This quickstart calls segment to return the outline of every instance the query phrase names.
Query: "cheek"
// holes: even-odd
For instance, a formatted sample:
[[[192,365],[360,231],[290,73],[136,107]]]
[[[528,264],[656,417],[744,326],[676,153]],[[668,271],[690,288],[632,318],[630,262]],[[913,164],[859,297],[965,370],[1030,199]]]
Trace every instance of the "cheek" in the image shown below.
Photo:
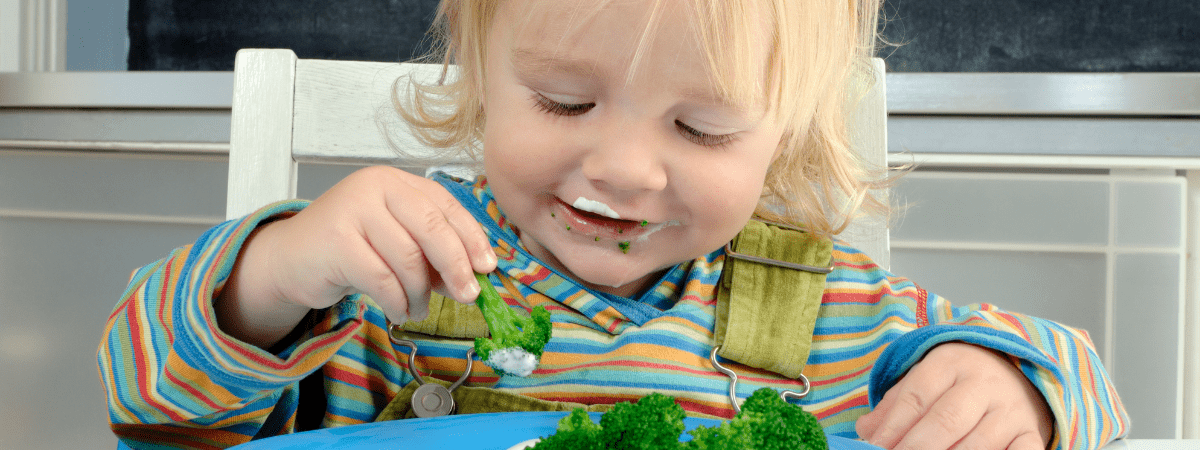
[[[556,147],[551,131],[537,126],[536,117],[529,117],[530,112],[515,110],[517,108],[500,108],[505,110],[502,114],[489,119],[484,131],[483,153],[487,174],[494,176],[493,170],[501,170],[508,174],[519,174],[523,177],[539,177],[544,176],[557,169],[554,156]]]
[[[729,238],[743,227],[745,223],[752,215],[761,198],[765,176],[773,155],[775,146],[768,141],[759,143],[751,148],[761,148],[763,151],[737,152],[730,154],[718,154],[711,158],[693,158],[689,163],[692,171],[706,175],[694,179],[689,188],[681,192],[692,192],[690,201],[696,211],[708,223],[712,233],[720,235],[722,239]]]
[[[717,158],[707,164],[708,167],[704,190],[712,194],[723,207],[735,208],[729,212],[751,212],[761,196],[764,180],[771,161],[771,152],[763,152],[741,152],[737,155]]]

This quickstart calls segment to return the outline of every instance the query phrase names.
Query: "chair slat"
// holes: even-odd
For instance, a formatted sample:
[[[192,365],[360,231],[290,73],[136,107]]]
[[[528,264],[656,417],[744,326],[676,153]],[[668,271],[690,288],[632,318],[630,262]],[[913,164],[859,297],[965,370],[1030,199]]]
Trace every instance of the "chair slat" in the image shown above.
[[[886,68],[883,60],[875,57],[872,61],[874,82],[871,88],[860,101],[851,117],[850,134],[852,146],[859,151],[860,156],[865,163],[876,168],[884,168],[887,164],[887,113],[885,80]],[[879,219],[867,217],[854,221],[839,237],[852,244],[872,258],[877,264],[886,269],[890,267],[890,252],[889,235],[887,219]],[[888,192],[876,192],[880,198],[887,198]]]
[[[296,197],[296,165],[292,158],[292,135],[293,85],[297,57],[291,50],[253,50],[239,51],[235,60],[234,92],[232,102],[229,167],[226,218],[240,217],[272,202]]]
[[[314,60],[300,59],[297,66],[293,156],[298,161],[315,162],[384,164],[408,168],[426,166],[429,158],[439,155],[437,150],[421,144],[408,130],[393,109],[391,94],[394,82],[401,76],[410,76],[422,80],[437,80],[443,68],[437,64],[390,63]],[[402,82],[398,88],[405,89],[408,85]],[[401,155],[393,145],[407,153]],[[393,139],[390,146],[385,133]]]

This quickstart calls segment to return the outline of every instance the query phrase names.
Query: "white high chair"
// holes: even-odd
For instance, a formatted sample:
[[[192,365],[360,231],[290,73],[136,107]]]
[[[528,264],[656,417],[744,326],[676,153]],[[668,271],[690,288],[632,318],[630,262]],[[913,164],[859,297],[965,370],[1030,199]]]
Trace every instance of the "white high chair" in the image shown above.
[[[435,156],[434,149],[421,145],[415,137],[404,133],[390,133],[392,143],[412,155],[404,158],[390,146],[379,124],[400,120],[391,110],[392,83],[401,75],[410,75],[419,79],[436,80],[441,74],[441,66],[434,64],[392,63],[298,59],[290,49],[243,49],[236,54],[232,112],[226,218],[240,217],[272,202],[296,197],[297,162],[315,162],[361,164],[384,164],[418,170],[426,163],[421,157]],[[875,59],[875,86],[861,102],[853,120],[854,143],[868,163],[878,167],[886,167],[886,113],[884,65],[882,59]],[[886,222],[863,222],[854,225],[840,236],[870,256],[883,267],[889,267],[890,257]],[[408,131],[400,125],[392,131]]]

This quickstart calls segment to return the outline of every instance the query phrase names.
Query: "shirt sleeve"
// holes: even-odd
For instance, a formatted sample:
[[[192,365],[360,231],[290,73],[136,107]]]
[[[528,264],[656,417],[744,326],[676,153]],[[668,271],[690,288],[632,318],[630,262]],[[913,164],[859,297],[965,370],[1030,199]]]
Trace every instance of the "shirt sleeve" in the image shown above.
[[[1019,360],[1019,368],[1043,395],[1054,415],[1056,432],[1050,448],[1065,449],[1096,449],[1126,434],[1129,426],[1129,419],[1087,333],[1052,321],[1004,311],[985,303],[957,308],[939,296],[929,294],[924,310],[917,313],[928,317],[929,325],[910,331],[891,344],[880,357],[873,370],[869,389],[871,406],[877,404],[888,389],[931,348],[944,342],[959,341],[978,345],[1008,354]]]
[[[253,438],[290,431],[294,425],[299,381],[325,364],[362,327],[364,302],[351,296],[328,310],[314,313],[324,325],[308,332],[276,354],[242,342],[218,330],[211,301],[221,289],[246,238],[259,224],[292,215],[308,204],[302,201],[287,201],[270,205],[244,218],[223,223],[207,231],[194,244],[178,248],[164,258],[135,271],[125,292],[109,317],[97,357],[101,379],[106,390],[112,430],[132,448],[224,448]]]

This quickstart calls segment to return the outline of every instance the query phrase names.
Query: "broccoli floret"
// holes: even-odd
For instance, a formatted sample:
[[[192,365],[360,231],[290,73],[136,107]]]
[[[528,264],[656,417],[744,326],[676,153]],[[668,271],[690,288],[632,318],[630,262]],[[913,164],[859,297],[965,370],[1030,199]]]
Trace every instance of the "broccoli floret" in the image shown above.
[[[601,426],[592,421],[588,413],[583,408],[576,408],[570,414],[559,421],[556,433],[543,438],[531,448],[538,450],[602,450],[606,447],[602,444],[600,433]]]
[[[743,403],[741,411],[732,419],[713,427],[698,426],[690,432],[692,440],[681,444],[678,439],[685,428],[683,420],[685,413],[672,397],[654,393],[644,397],[634,404],[626,402],[618,403],[609,411],[603,414],[597,426],[581,407],[559,421],[557,432],[544,438],[532,448],[536,450],[582,450],[605,449],[650,450],[829,450],[824,432],[815,416],[783,400],[775,390],[768,388],[759,388]]]
[[[828,450],[828,444],[822,428],[815,417],[798,406],[792,405],[781,398],[777,392],[768,388],[760,388],[751,394],[742,405],[741,410],[733,419],[716,427],[699,427],[691,432],[693,439],[687,446],[688,450],[729,449],[781,450],[786,449],[815,450]]]
[[[681,450],[748,450],[753,449],[752,431],[749,422],[739,421],[727,421],[716,427],[700,426],[690,431],[693,440],[681,445]]]
[[[654,450],[829,450],[824,432],[815,416],[783,400],[775,390],[768,388],[759,388],[743,403],[741,411],[732,419],[713,427],[698,426],[690,432],[692,440],[681,444],[678,439],[685,428],[683,421],[685,413],[672,397],[654,393],[644,397],[634,404],[626,402],[617,403],[613,409],[603,414],[597,426],[581,407],[559,421],[557,432],[544,438],[531,449],[538,450],[583,450],[606,449]]]
[[[657,393],[653,393],[642,398],[635,403],[622,402],[614,405],[613,409],[603,414],[600,421],[602,442],[605,448],[639,450],[677,449],[679,445],[679,438],[685,427],[683,423],[684,411],[672,397]]]
[[[623,402],[615,404],[613,409],[603,414],[599,424],[594,423],[581,407],[559,421],[556,433],[545,437],[531,449],[536,450],[590,450],[595,449],[638,450],[679,450],[679,438],[684,429],[683,419],[684,411],[671,397],[655,393],[642,398],[635,403]]]
[[[499,296],[486,274],[475,274],[482,290],[475,302],[481,310],[487,324],[491,338],[475,338],[475,350],[483,362],[502,375],[528,376],[537,365],[551,334],[551,326],[550,315],[544,307],[538,306],[533,309],[529,318],[518,314]]]

